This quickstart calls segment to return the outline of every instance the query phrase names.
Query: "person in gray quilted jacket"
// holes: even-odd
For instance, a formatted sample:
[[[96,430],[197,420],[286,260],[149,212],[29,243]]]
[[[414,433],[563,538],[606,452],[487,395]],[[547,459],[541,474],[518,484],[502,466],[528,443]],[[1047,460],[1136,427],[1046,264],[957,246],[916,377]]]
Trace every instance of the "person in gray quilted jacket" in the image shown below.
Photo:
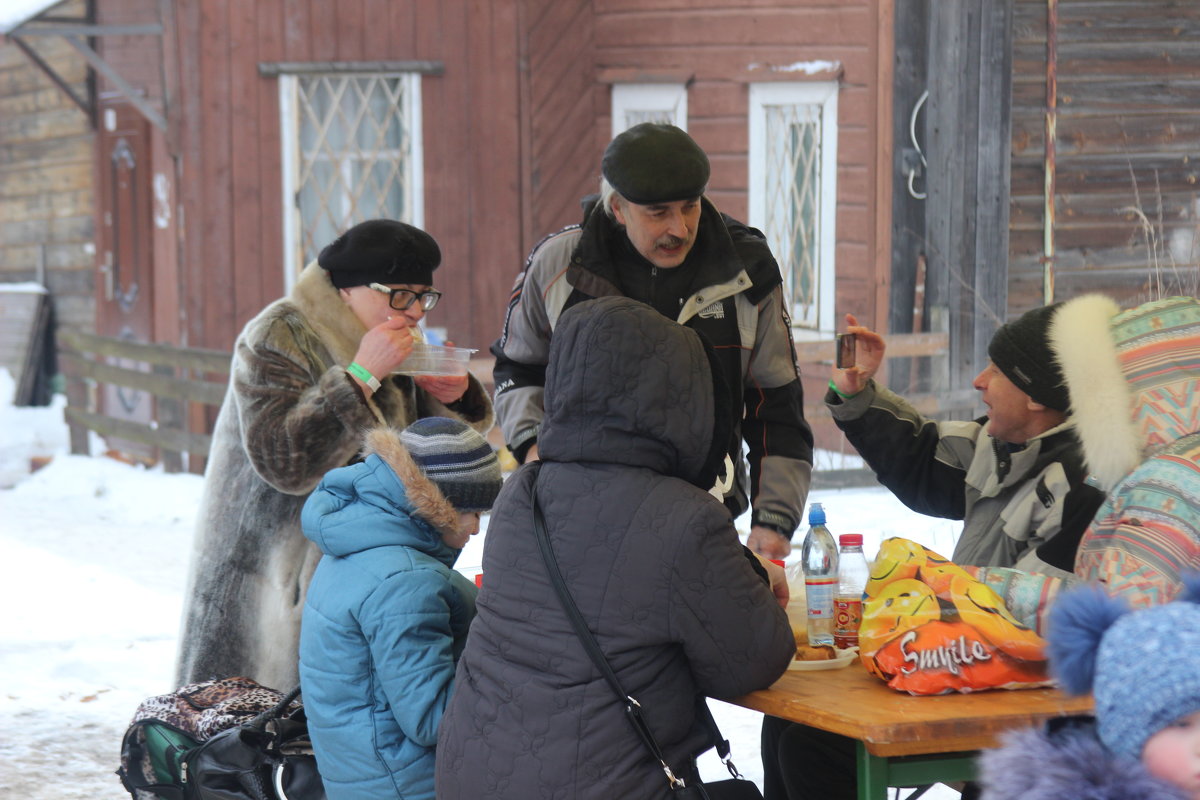
[[[699,697],[729,698],[768,686],[783,674],[795,651],[789,624],[754,556],[740,544],[729,510],[709,492],[721,467],[732,421],[714,354],[697,333],[626,297],[603,297],[564,310],[551,344],[546,382],[546,414],[539,440],[541,462],[525,465],[507,480],[493,510],[483,554],[483,580],[475,618],[456,674],[456,690],[442,720],[437,748],[436,791],[439,800],[565,797],[577,799],[669,797],[668,781],[625,716],[624,709],[587,655],[554,591],[534,533],[530,493],[535,480],[552,548],[574,600],[627,693],[636,699],[672,770],[687,781],[695,777],[694,757],[714,744],[696,711]]]

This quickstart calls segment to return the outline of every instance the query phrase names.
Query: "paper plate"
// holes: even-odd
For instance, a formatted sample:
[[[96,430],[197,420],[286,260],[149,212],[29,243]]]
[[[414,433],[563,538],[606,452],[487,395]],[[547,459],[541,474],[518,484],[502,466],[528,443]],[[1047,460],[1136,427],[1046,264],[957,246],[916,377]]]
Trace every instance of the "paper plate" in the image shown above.
[[[835,649],[836,658],[832,659],[810,661],[793,659],[790,663],[788,669],[792,670],[811,671],[836,669],[845,667],[858,658],[858,649]]]

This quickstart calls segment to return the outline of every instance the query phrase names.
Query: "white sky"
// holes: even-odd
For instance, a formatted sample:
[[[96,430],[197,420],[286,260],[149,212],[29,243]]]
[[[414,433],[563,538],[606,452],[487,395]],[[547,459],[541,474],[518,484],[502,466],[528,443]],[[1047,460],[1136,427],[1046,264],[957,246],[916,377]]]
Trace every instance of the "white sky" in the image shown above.
[[[0,371],[0,609],[0,800],[129,800],[114,772],[118,764],[121,737],[138,704],[148,696],[172,691],[173,661],[194,518],[203,478],[134,467],[106,457],[69,456],[60,395],[48,408],[15,408],[10,405],[14,384],[6,370]],[[866,552],[872,556],[883,536],[903,535],[948,555],[960,525],[913,514],[880,488],[814,492],[810,499],[824,504],[832,532],[863,532]],[[761,783],[758,713],[714,702],[712,707],[742,774]],[[482,533],[463,552],[458,567],[473,577],[481,560]],[[702,758],[702,774],[714,780],[728,775],[711,751]],[[54,456],[49,466],[28,475],[30,456]],[[952,800],[958,793],[940,786],[924,796],[930,800]]]

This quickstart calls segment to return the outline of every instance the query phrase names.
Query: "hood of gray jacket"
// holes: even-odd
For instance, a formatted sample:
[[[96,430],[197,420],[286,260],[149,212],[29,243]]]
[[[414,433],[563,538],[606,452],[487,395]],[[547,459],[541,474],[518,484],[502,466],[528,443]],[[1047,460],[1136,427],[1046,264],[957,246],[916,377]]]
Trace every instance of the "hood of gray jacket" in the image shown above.
[[[711,350],[692,329],[672,323],[664,326],[662,316],[645,304],[622,297],[602,297],[574,306],[562,315],[552,340],[546,381],[545,415],[539,440],[539,454],[544,459],[563,462],[598,462],[648,468],[660,474],[681,478],[704,489],[711,487],[720,469],[732,429],[730,414],[719,405],[727,393],[717,386],[721,379],[711,362]]]

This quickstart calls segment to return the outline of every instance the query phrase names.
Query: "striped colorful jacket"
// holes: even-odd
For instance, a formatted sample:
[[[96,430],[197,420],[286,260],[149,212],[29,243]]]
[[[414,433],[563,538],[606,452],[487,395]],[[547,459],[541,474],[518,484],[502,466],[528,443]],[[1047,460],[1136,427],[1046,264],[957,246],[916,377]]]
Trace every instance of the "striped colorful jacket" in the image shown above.
[[[1103,582],[1110,594],[1126,596],[1135,608],[1169,601],[1182,589],[1180,571],[1200,569],[1200,300],[1180,296],[1146,303],[1122,312],[1106,297],[1091,294],[1065,303],[1052,328],[1072,399],[1073,411],[1092,481],[1110,494],[1079,544],[1074,574],[1083,580]]]

